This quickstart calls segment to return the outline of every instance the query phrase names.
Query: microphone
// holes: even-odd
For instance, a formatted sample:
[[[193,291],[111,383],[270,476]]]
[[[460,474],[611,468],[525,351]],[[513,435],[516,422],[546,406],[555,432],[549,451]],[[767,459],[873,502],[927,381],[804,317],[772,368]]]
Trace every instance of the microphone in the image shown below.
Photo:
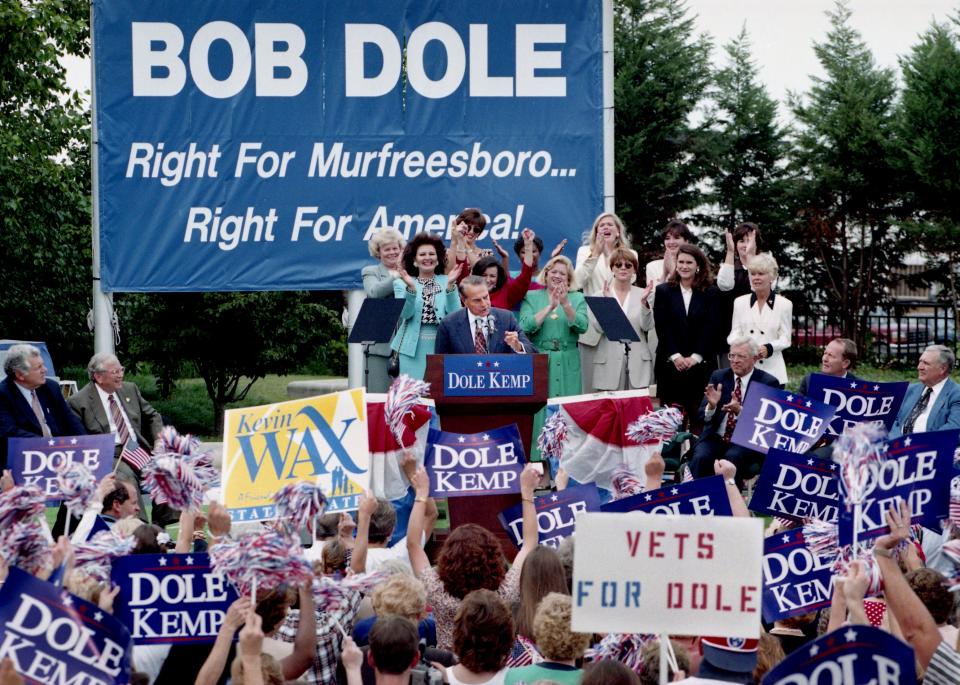
[[[486,318],[486,327],[489,335],[491,335],[496,331],[496,327],[495,318],[491,313]]]

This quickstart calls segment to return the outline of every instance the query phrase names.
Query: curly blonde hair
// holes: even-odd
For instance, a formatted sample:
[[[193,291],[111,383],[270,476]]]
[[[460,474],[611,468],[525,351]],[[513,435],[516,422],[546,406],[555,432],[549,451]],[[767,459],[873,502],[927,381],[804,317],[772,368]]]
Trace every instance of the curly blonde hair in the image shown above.
[[[545,596],[538,606],[533,625],[533,632],[537,646],[545,658],[552,661],[565,661],[580,658],[590,644],[591,634],[577,633],[571,631],[572,601],[569,595],[553,592]]]
[[[372,597],[373,610],[379,616],[393,615],[408,619],[415,623],[419,622],[426,609],[426,592],[422,582],[411,576],[400,573],[391,576],[373,590]]]

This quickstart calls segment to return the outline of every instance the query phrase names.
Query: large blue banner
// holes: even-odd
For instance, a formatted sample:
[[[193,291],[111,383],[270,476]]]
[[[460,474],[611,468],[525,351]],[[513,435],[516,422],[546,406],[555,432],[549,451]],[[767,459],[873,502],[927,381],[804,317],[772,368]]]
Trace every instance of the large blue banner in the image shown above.
[[[14,482],[19,485],[31,485],[39,488],[47,497],[47,506],[55,506],[63,497],[57,481],[58,470],[66,464],[75,463],[83,464],[99,482],[112,471],[115,438],[113,433],[99,435],[23,438],[10,438],[8,444],[9,462]]]
[[[838,408],[828,426],[825,435],[831,439],[843,433],[844,429],[861,422],[872,422],[884,425],[887,430],[891,428],[900,408],[905,393],[909,383],[905,381],[887,382],[866,381],[841,378],[819,373],[813,373],[809,382],[808,395],[812,398]]]
[[[11,567],[0,592],[0,656],[10,659],[14,669],[30,683],[57,685],[69,683],[96,685],[124,685],[129,682],[131,644],[129,632],[115,617],[92,604],[48,582],[40,580],[16,567]]]
[[[204,3],[93,1],[102,287],[106,290],[182,290],[336,289],[360,287],[360,268],[370,262],[366,242],[376,230],[392,226],[408,237],[422,229],[446,237],[452,220],[465,206],[481,207],[491,219],[480,242],[515,240],[523,226],[535,229],[549,249],[564,237],[577,239],[602,208],[602,74],[601,1],[372,0],[361,3],[294,3],[278,0],[213,0]]]
[[[430,480],[430,494],[436,498],[518,493],[520,489],[520,475],[525,463],[525,455],[519,431],[516,423],[495,429],[474,434],[462,434],[429,429],[424,461],[424,466]]]
[[[732,443],[766,454],[772,447],[800,454],[811,449],[823,434],[836,411],[835,407],[783,390],[760,384],[752,385],[744,401],[742,410],[731,438]]]
[[[857,537],[861,540],[880,536],[889,531],[884,514],[901,500],[909,501],[913,522],[939,532],[939,521],[948,516],[951,482],[954,471],[953,458],[960,430],[953,429],[942,431],[914,433],[887,442],[886,455],[866,490],[857,523]],[[839,544],[852,544],[854,529],[854,511],[842,506],[839,521]]]
[[[127,626],[136,644],[193,643],[214,642],[229,607],[238,597],[237,592],[224,576],[212,571],[207,553],[197,554],[151,554],[127,556],[114,560],[110,578],[121,589],[114,603],[116,617]]]

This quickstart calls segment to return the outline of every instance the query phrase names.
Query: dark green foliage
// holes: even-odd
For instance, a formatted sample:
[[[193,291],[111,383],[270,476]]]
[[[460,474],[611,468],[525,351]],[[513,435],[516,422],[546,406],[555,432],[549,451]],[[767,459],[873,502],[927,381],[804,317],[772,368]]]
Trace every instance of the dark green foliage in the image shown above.
[[[696,183],[704,176],[700,148],[702,128],[691,125],[690,115],[701,99],[709,82],[709,39],[694,36],[692,18],[687,17],[685,4],[671,0],[620,0],[615,9],[615,62],[616,192],[618,213],[624,221],[641,256],[663,252],[658,233],[669,219],[700,204]]]
[[[0,255],[0,280],[4,291],[0,303],[0,336],[46,340],[57,363],[86,363],[92,342],[84,320],[91,301],[88,113],[77,95],[69,93],[58,54],[86,55],[89,51],[88,4],[77,0],[22,1],[0,0]]]

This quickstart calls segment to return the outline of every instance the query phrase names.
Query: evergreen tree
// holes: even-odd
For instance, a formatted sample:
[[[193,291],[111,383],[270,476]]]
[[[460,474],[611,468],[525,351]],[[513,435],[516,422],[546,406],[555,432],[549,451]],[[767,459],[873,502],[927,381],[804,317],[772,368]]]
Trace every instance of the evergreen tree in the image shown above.
[[[620,0],[615,9],[615,64],[616,192],[618,212],[632,235],[635,246],[642,253],[662,253],[659,232],[668,219],[699,205],[698,181],[704,176],[700,146],[701,128],[691,126],[690,116],[703,97],[710,78],[708,38],[694,36],[693,19],[687,16],[685,4],[671,0]]]
[[[899,126],[903,174],[902,181],[907,209],[911,211],[913,221],[907,225],[908,245],[921,246],[929,255],[929,270],[926,280],[944,283],[956,317],[959,313],[957,272],[960,267],[960,130],[960,47],[957,34],[947,25],[933,24],[901,62],[904,86],[899,113]]]
[[[803,98],[791,96],[791,106],[800,129],[795,139],[799,211],[796,226],[805,267],[794,276],[810,292],[822,293],[845,336],[853,338],[864,349],[866,313],[882,299],[893,267],[900,264],[900,254],[895,248],[896,232],[893,228],[899,198],[893,159],[895,137],[893,103],[896,92],[892,70],[878,68],[858,32],[849,25],[850,11],[847,5],[839,2],[834,12],[828,12],[832,25],[825,42],[815,44],[815,52],[826,74],[825,78],[814,77],[811,89]]]
[[[789,276],[795,259],[791,260],[788,224],[791,218],[787,172],[788,143],[786,130],[777,123],[777,102],[769,97],[763,84],[758,81],[757,69],[751,57],[749,40],[745,27],[739,36],[725,46],[729,63],[716,73],[710,95],[713,101],[712,126],[709,139],[710,179],[709,190],[704,197],[707,207],[701,218],[707,223],[729,231],[744,220],[759,224],[765,238],[765,248],[774,254],[784,274]],[[714,247],[721,252],[724,248],[722,236],[717,235]]]

